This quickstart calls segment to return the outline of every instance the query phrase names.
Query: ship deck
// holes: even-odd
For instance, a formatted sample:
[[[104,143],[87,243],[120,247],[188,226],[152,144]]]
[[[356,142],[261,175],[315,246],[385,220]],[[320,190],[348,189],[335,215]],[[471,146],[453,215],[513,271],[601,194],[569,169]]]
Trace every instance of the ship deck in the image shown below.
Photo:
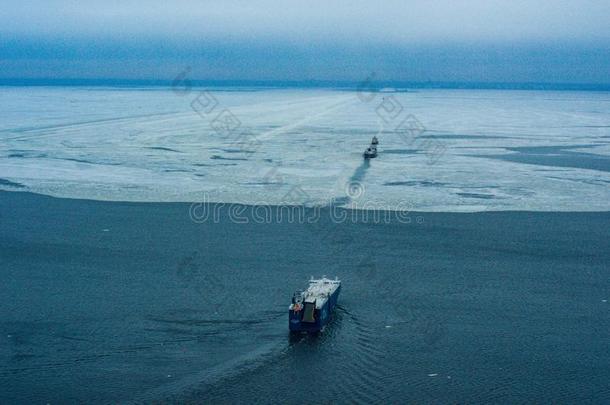
[[[317,309],[321,308],[326,302],[329,297],[337,290],[341,283],[339,280],[333,280],[325,278],[321,278],[323,279],[310,280],[308,289],[303,293],[304,302],[309,302],[313,303],[315,300]]]

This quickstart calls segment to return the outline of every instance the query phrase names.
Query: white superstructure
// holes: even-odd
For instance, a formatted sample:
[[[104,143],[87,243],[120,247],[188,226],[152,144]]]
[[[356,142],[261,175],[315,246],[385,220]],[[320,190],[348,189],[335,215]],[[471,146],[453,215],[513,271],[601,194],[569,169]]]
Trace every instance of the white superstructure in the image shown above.
[[[307,290],[303,294],[303,301],[312,303],[315,301],[317,309],[320,309],[326,302],[329,296],[337,290],[341,283],[341,281],[337,279],[333,280],[323,277],[320,279],[315,279],[312,277],[309,281],[309,286]]]

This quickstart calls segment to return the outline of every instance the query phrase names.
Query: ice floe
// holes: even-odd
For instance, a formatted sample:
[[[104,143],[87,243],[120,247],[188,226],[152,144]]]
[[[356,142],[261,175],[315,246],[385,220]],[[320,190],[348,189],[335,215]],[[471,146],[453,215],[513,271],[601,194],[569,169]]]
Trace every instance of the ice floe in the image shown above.
[[[505,210],[588,211],[610,210],[610,94],[602,92],[456,90],[386,91],[364,100],[355,91],[297,90],[226,91],[212,88],[204,93],[218,104],[213,114],[193,110],[192,105],[200,90],[180,95],[166,89],[136,89],[0,87],[3,120],[0,124],[0,190],[31,191],[55,196],[107,200],[150,201],[210,201],[255,204],[337,204],[354,208],[430,211],[482,211]],[[414,135],[396,128],[393,115],[415,118],[414,123],[423,127]],[[366,164],[361,157],[373,134],[380,138],[379,157]],[[360,184],[358,195],[350,195],[354,183]],[[231,122],[236,128],[225,130]]]

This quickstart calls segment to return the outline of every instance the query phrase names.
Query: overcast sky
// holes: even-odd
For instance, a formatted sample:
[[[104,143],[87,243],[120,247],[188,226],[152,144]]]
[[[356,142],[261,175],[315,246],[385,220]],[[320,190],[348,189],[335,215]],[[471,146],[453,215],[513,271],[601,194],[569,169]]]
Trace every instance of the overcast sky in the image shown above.
[[[170,79],[185,66],[191,66],[193,76],[202,79],[298,80],[356,80],[374,70],[382,79],[416,81],[546,81],[584,83],[610,83],[610,1],[556,1],[522,0],[357,1],[196,1],[192,0],[158,1],[108,0],[80,1],[57,0],[37,1],[0,1],[0,78],[93,78]]]

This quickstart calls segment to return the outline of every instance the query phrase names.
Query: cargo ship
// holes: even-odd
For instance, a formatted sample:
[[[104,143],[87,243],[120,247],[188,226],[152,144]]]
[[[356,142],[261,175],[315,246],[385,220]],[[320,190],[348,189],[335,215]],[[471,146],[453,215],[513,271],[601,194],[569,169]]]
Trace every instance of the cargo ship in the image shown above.
[[[309,281],[309,285],[306,291],[296,291],[293,296],[291,305],[289,307],[289,328],[292,333],[307,332],[313,333],[321,331],[330,321],[332,317],[332,312],[336,306],[341,288],[341,281],[337,279],[333,280],[323,277],[320,279],[313,279],[313,276]]]

